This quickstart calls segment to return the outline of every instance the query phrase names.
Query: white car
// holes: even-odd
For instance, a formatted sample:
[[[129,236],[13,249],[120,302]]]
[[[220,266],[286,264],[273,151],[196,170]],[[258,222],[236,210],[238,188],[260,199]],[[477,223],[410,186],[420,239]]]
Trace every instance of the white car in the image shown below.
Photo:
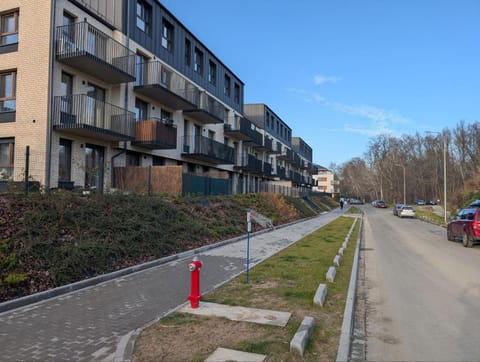
[[[410,206],[408,206],[404,205],[403,207],[398,210],[398,216],[401,218],[408,217],[415,218],[416,216],[415,210]]]

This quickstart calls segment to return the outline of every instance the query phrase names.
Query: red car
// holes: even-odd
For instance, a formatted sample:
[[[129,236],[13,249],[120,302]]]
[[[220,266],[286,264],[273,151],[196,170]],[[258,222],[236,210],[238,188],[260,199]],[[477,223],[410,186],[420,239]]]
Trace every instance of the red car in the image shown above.
[[[480,242],[480,207],[471,207],[460,210],[455,219],[448,223],[447,228],[447,239],[451,241],[462,240],[463,245],[466,247],[472,247],[473,243]]]
[[[387,208],[387,204],[382,200],[377,200],[375,206],[378,208]]]

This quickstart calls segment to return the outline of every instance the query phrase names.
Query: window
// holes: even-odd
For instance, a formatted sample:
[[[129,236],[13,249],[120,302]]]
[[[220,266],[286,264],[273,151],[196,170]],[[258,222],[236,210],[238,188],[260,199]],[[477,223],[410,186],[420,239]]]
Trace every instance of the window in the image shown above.
[[[8,72],[0,73],[0,112],[11,112],[16,110],[16,72],[14,71]]]
[[[60,92],[62,96],[71,96],[73,91],[73,76],[67,73],[63,72],[62,73],[60,91]]]
[[[197,48],[195,46],[194,57],[194,71],[199,74],[202,75],[203,73],[203,52],[202,52]]]
[[[186,66],[190,66],[191,64],[191,43],[189,39],[185,38],[185,64]]]
[[[84,184],[85,188],[90,189],[98,190],[99,192],[103,192],[104,176],[105,167],[104,166],[104,154],[105,152],[104,147],[90,144],[85,144],[85,163],[84,167],[85,171],[85,182]]]
[[[63,13],[63,19],[62,36],[62,40],[67,41],[71,43],[73,43],[75,39],[75,29],[74,25],[75,21],[75,17],[67,13]],[[70,45],[69,43],[65,43],[65,45]]]
[[[71,181],[71,163],[72,145],[72,141],[64,139],[60,139],[59,148],[59,162],[58,179],[60,182],[65,181]]]
[[[7,179],[11,177],[13,173],[14,157],[14,147],[15,143],[13,138],[0,139],[0,179]]]
[[[237,104],[241,103],[240,102],[240,87],[236,82],[234,85],[234,102]]]
[[[174,28],[172,24],[171,24],[164,18],[162,22],[162,32],[161,45],[171,53],[173,53],[173,42]]]
[[[135,111],[135,117],[137,121],[140,120],[145,120],[147,119],[148,109],[148,103],[143,101],[143,100],[136,98],[135,101],[135,108],[134,113]]]
[[[136,24],[137,28],[149,35],[151,35],[151,18],[152,10],[151,8],[145,1],[141,0],[137,0],[136,13]]]
[[[67,119],[73,121],[72,111],[73,101],[72,93],[73,91],[73,76],[68,73],[62,72],[60,89],[61,101],[60,105],[62,114],[61,115],[61,120],[66,121]],[[60,180],[63,181],[65,180]]]
[[[126,156],[126,166],[140,166],[140,154],[135,152],[129,151],[127,151]]]
[[[148,83],[148,78],[147,80],[148,73],[147,68],[148,70],[148,64],[149,58],[137,52],[136,57],[136,84],[141,85],[149,84]]]
[[[231,80],[229,76],[227,75],[225,75],[224,84],[224,95],[230,97],[231,93]]]
[[[172,113],[163,109],[161,109],[161,119],[164,123],[169,124],[173,124]]]
[[[5,45],[11,44],[18,43],[18,32],[19,12],[17,11],[3,14],[0,15],[0,46]]]
[[[208,78],[208,82],[215,86],[216,85],[216,81],[217,75],[216,77],[217,72],[217,68],[215,63],[213,61],[209,61],[209,69]]]

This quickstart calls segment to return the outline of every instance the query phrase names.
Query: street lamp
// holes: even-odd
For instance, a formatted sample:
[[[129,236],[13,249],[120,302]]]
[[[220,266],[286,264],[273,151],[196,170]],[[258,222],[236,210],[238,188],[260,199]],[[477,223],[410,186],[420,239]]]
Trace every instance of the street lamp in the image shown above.
[[[446,172],[446,153],[447,143],[446,136],[441,133],[441,132],[428,131],[425,133],[432,134],[437,134],[442,135],[443,141],[443,168],[444,188],[444,221],[446,225],[447,223],[447,199]]]

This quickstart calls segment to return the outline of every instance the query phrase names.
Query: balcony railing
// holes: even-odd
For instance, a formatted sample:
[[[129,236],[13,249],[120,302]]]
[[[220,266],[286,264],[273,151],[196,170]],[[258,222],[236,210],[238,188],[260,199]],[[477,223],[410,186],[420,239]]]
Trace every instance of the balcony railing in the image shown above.
[[[167,120],[163,120],[156,118],[148,118],[150,119],[137,121],[135,126],[135,139],[131,144],[151,149],[175,149],[177,145],[177,128],[173,125],[173,121]]]
[[[263,171],[262,166],[262,161],[257,159],[254,155],[249,155],[251,154],[246,155],[244,154],[239,157],[238,163],[239,164],[235,165],[235,169],[243,170],[244,171],[250,173],[262,174]]]
[[[106,1],[90,0],[75,0],[80,4],[101,19],[106,22],[114,26],[120,27],[122,23],[121,22],[121,13],[116,10],[115,5],[120,6],[113,2],[113,4]]]
[[[106,82],[112,84],[128,82],[135,80],[135,53],[130,50],[106,34],[102,32],[87,22],[82,22],[74,24],[56,27],[56,56],[58,61],[67,64]]]
[[[183,136],[183,142],[182,156],[186,158],[191,158],[215,164],[234,164],[234,148],[206,137],[202,136]]]
[[[232,120],[228,120],[230,121],[224,125],[224,134],[228,136],[234,137],[240,140],[251,142],[257,144],[261,144],[262,137],[261,133],[257,131],[255,126],[252,122],[245,118],[241,117],[236,117]]]
[[[300,164],[300,168],[304,170],[310,170],[311,168],[311,163],[309,161],[305,160],[301,160]]]
[[[200,92],[200,96],[199,100],[198,107],[190,109],[183,110],[183,113],[189,115],[195,120],[204,124],[224,123],[226,118],[227,113],[224,105],[205,92]]]
[[[126,140],[133,140],[135,136],[135,114],[119,107],[83,94],[78,95],[62,96],[54,97],[53,105],[52,124],[55,129],[74,134],[92,137],[99,139],[111,141]]]
[[[137,64],[137,69],[136,80],[134,88],[135,92],[146,96],[176,110],[183,110],[195,108],[200,104],[200,92],[198,88],[190,82],[168,68],[159,61],[150,61],[152,62],[141,63]]]
[[[299,155],[295,152],[293,152],[293,158],[292,165],[296,166],[297,167],[301,167],[302,161]]]
[[[283,150],[282,153],[277,156],[277,159],[280,160],[284,160],[291,163],[293,162],[293,152],[291,149],[287,149],[287,148]]]
[[[270,153],[281,154],[282,152],[282,145],[277,140],[274,144],[272,139],[272,148],[270,152]]]
[[[272,175],[272,165],[270,163],[266,162],[264,162],[263,165],[263,175],[267,177],[271,177]]]
[[[302,183],[302,175],[299,173],[294,171],[290,171],[290,178],[294,183],[298,183],[298,184]]]
[[[281,179],[286,179],[287,177],[286,169],[283,167],[276,166],[276,176],[280,178]]]

